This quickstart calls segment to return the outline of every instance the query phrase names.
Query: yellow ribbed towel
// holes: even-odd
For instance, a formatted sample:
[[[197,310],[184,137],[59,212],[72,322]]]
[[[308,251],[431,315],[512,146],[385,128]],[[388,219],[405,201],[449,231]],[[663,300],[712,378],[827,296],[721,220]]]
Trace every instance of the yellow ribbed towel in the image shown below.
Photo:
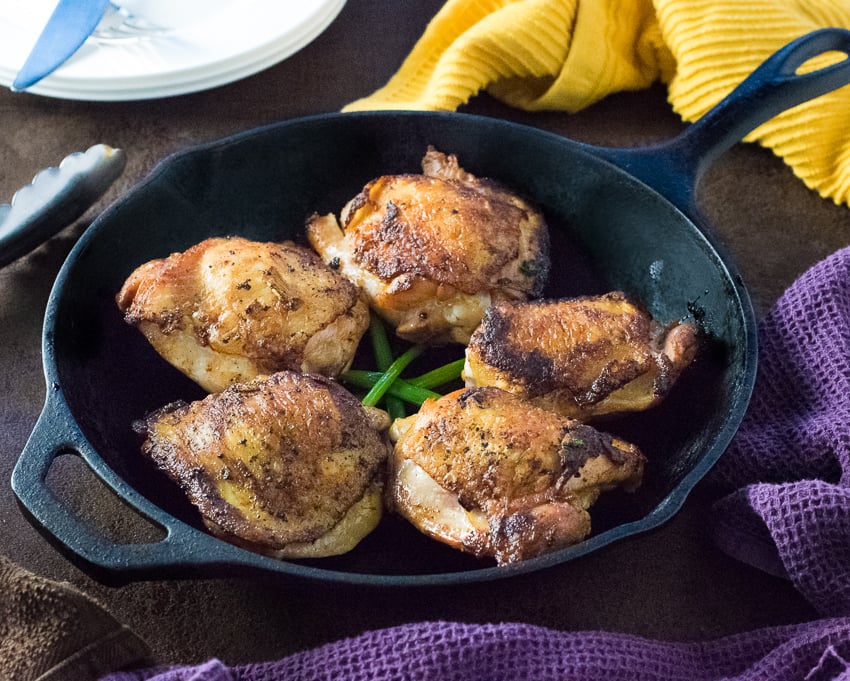
[[[850,28],[850,0],[449,0],[435,17],[396,74],[378,91],[345,107],[345,111],[381,109],[454,110],[482,90],[511,105],[528,110],[577,111],[614,92],[641,89],[659,80],[667,85],[672,108],[687,121],[695,121],[718,102],[772,53],[799,36],[823,27]],[[838,203],[850,204],[850,87],[845,87],[784,112],[756,129],[746,138],[774,150],[810,188]]]

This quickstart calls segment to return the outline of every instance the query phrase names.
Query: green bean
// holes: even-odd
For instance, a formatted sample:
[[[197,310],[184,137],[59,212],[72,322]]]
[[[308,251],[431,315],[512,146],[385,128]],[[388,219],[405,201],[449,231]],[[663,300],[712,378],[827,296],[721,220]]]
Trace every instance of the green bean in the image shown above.
[[[389,388],[407,366],[417,357],[421,354],[424,349],[424,345],[414,345],[393,361],[377,382],[372,387],[363,399],[361,403],[365,406],[375,406],[385,394]]]
[[[398,377],[387,391],[387,397],[392,396],[416,405],[420,405],[427,399],[438,399],[441,395],[430,390],[413,385]],[[383,376],[382,372],[358,370],[350,370],[339,376],[341,381],[360,388],[370,389]]]
[[[369,332],[376,364],[380,371],[387,371],[394,361],[388,337],[383,323],[378,315],[371,313]],[[407,414],[403,404],[396,396],[389,394],[384,402],[391,419],[402,418]]]
[[[408,383],[415,386],[428,389],[440,386],[460,378],[465,360],[462,358],[452,362],[441,366],[433,370],[414,378],[408,379]]]
[[[370,317],[369,333],[373,348],[374,355],[377,366],[380,371],[386,371],[393,362],[393,357],[386,331],[382,321],[377,315],[373,314]]]

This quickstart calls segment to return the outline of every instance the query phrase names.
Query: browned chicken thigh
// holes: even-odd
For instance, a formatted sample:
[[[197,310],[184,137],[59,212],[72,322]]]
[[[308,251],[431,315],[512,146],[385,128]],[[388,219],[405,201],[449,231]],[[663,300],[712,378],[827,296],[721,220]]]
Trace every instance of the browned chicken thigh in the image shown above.
[[[319,557],[347,552],[377,525],[382,513],[382,495],[389,445],[384,432],[390,421],[381,410],[364,408],[352,395],[328,378],[286,371],[238,385],[190,404],[176,402],[149,416],[138,428],[148,434],[142,451],[181,486],[212,532],[236,544],[279,558]]]
[[[291,242],[264,243],[235,237],[207,239],[184,252],[143,264],[130,275],[116,298],[127,322],[138,327],[157,351],[167,360],[211,393],[233,384],[284,369],[335,375],[348,368],[369,322],[368,306],[355,286],[325,265],[312,251]]]
[[[368,183],[342,210],[339,223],[334,215],[312,216],[307,226],[309,241],[323,259],[364,290],[373,308],[394,326],[399,336],[412,342],[466,342],[491,301],[521,299],[540,293],[549,269],[547,228],[540,212],[524,200],[493,182],[464,172],[456,158],[429,148],[422,162],[423,174],[382,176]]]
[[[607,413],[643,410],[660,403],[681,373],[694,360],[698,345],[698,330],[694,324],[684,323],[665,328],[620,292],[605,295],[572,299],[531,301],[526,303],[498,303],[489,309],[466,349],[466,360],[463,375],[467,386],[495,386],[518,395],[542,407],[572,418],[585,420]]]
[[[436,400],[426,400],[418,414],[394,422],[390,435],[396,442],[391,461],[389,491],[393,507],[425,534],[477,556],[493,556],[499,564],[512,563],[580,542],[592,529],[588,510],[601,492],[619,486],[631,491],[641,483],[644,457],[635,446],[580,423],[539,408],[495,387],[459,390]]]

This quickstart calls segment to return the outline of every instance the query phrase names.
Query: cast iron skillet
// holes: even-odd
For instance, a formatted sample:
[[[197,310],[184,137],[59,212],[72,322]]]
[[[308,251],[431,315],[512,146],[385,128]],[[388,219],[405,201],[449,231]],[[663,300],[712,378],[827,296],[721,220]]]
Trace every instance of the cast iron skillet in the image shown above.
[[[536,571],[582,556],[611,542],[654,528],[671,517],[727,446],[744,414],[754,381],[757,349],[753,311],[742,280],[697,223],[692,188],[709,162],[774,114],[850,82],[850,59],[803,76],[794,73],[808,58],[833,50],[850,54],[850,32],[829,28],[801,38],[775,54],[721,104],[671,142],[645,149],[625,150],[590,147],[529,127],[462,114],[407,112],[322,115],[263,127],[172,156],[94,222],[77,244],[59,274],[46,310],[43,341],[47,394],[45,407],[13,473],[14,492],[35,520],[77,556],[96,567],[127,576],[261,571],[342,584],[435,585],[490,580]],[[708,339],[697,361],[662,406],[642,415],[612,420],[603,427],[639,444],[649,457],[644,486],[637,494],[605,496],[593,510],[594,536],[578,545],[506,568],[476,560],[423,537],[398,518],[391,517],[346,556],[309,562],[279,562],[233,546],[208,535],[182,493],[140,455],[138,438],[130,423],[172,400],[201,398],[201,390],[158,357],[138,332],[124,324],[113,299],[126,276],[140,263],[186,248],[208,236],[236,233],[255,239],[301,238],[305,218],[313,212],[335,212],[371,178],[386,173],[415,172],[427,144],[457,155],[468,171],[496,179],[539,202],[551,225],[555,276],[546,295],[571,295],[621,289],[637,295],[661,321],[692,318],[703,326]],[[48,469],[58,454],[75,452],[130,506],[165,530],[164,540],[143,544],[115,544],[70,512],[44,484]]]

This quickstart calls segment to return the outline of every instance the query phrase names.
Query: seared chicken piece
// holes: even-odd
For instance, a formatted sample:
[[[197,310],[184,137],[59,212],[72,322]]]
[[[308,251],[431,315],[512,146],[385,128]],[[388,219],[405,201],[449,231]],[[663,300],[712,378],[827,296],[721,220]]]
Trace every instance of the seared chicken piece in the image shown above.
[[[665,328],[619,292],[594,297],[495,304],[489,309],[466,349],[466,359],[463,375],[467,386],[496,386],[562,415],[582,420],[614,412],[643,410],[658,404],[666,395],[683,370],[693,361],[698,348],[698,330],[694,324],[685,323]]]
[[[208,391],[216,393],[229,385],[285,369],[335,376],[348,368],[369,322],[369,310],[355,286],[325,265],[311,250],[292,243],[261,243],[233,237],[208,239],[183,252],[143,264],[130,275],[116,298],[127,322],[137,326],[162,356]]]
[[[642,479],[644,457],[636,447],[575,421],[537,407],[495,387],[459,390],[436,400],[427,400],[416,415],[394,421],[390,434],[396,442],[392,459],[389,487],[393,507],[423,533],[476,556],[493,556],[499,564],[512,563],[577,543],[588,535],[592,526],[588,509],[603,491],[619,486],[633,491]]]
[[[351,549],[378,524],[382,511],[382,491],[390,446],[383,431],[389,426],[389,417],[381,410],[365,408],[350,393],[326,377],[286,371],[238,385],[190,404],[177,402],[154,413],[136,427],[148,435],[141,449],[183,489],[213,533],[233,543],[278,558],[319,557],[340,554]]]
[[[549,269],[548,232],[542,215],[526,201],[489,180],[477,178],[461,169],[454,155],[447,156],[430,147],[422,161],[423,174],[383,176],[372,181],[343,208],[339,223],[334,215],[312,216],[307,225],[308,240],[324,260],[364,290],[373,308],[394,326],[398,335],[411,342],[466,342],[491,301],[521,299],[541,293]]]

